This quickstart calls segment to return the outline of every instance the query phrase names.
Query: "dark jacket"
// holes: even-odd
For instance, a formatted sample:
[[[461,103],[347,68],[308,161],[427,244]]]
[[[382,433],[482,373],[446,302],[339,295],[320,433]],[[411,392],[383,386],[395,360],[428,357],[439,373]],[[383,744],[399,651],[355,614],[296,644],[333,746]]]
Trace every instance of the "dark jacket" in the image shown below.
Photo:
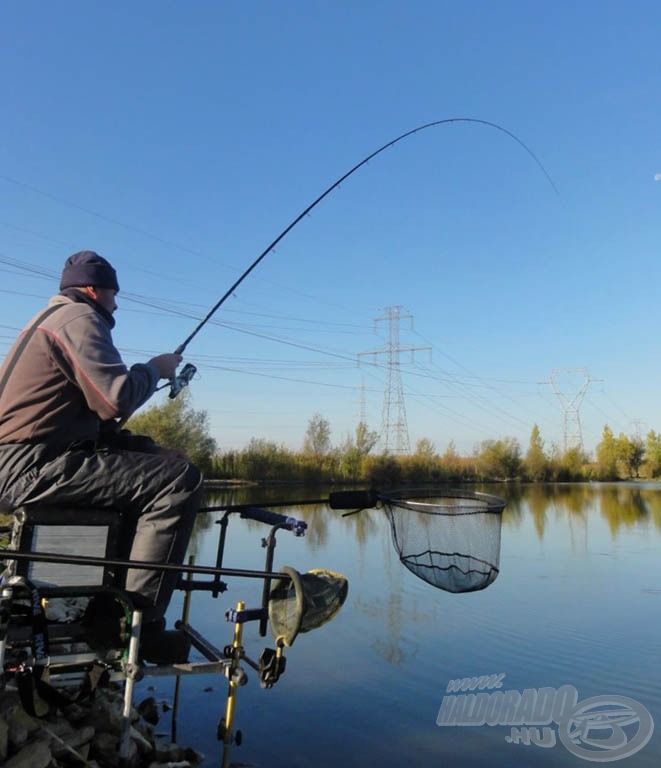
[[[51,299],[48,306],[57,306],[54,311],[39,323],[14,365],[6,384],[0,393],[0,444],[29,442],[44,443],[63,448],[74,442],[98,439],[102,421],[128,416],[154,393],[158,380],[158,370],[149,364],[137,364],[127,369],[112,341],[112,319],[92,303],[58,295]],[[0,383],[4,376],[5,368],[14,361],[14,352],[32,322],[22,333],[8,354],[0,371]]]

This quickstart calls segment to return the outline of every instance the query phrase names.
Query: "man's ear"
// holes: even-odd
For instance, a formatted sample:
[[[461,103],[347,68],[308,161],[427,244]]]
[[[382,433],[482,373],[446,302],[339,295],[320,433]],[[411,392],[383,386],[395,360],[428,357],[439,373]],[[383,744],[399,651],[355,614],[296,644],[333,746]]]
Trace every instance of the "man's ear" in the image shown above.
[[[96,301],[98,298],[98,294],[96,288],[93,286],[85,286],[80,288],[81,291],[87,295],[91,299]]]

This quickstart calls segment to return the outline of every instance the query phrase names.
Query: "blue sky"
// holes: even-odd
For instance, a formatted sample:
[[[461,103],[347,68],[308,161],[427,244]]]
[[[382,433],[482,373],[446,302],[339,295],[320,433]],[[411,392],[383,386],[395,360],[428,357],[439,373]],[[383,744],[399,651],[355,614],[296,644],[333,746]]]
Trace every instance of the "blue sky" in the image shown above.
[[[56,288],[64,258],[78,249],[96,249],[118,267],[121,289],[115,339],[128,364],[176,347],[258,254],[331,183],[373,150],[407,130],[431,121],[464,116],[497,123],[523,141],[541,161],[558,191],[517,141],[484,124],[458,123],[425,130],[387,150],[347,180],[282,240],[190,344],[185,356],[200,369],[191,389],[193,407],[206,409],[221,449],[243,447],[253,436],[300,448],[309,418],[317,411],[330,421],[333,441],[340,444],[364,414],[370,427],[381,431],[388,356],[358,354],[388,348],[387,308],[400,306],[399,345],[424,348],[398,356],[410,441],[428,437],[442,453],[451,440],[465,454],[483,440],[516,437],[525,449],[536,422],[547,445],[564,443],[563,416],[584,388],[579,410],[584,446],[594,449],[605,425],[629,435],[660,429],[658,329],[661,325],[659,246],[660,181],[659,96],[661,5],[656,1],[555,3],[501,1],[317,2],[62,2],[3,3],[0,9],[0,353]]]

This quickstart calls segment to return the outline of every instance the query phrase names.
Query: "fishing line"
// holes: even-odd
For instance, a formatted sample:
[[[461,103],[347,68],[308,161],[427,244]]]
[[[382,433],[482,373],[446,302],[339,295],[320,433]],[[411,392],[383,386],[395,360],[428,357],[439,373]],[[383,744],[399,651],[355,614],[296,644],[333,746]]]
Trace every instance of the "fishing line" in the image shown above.
[[[382,152],[410,136],[432,127],[455,123],[470,123],[482,125],[493,128],[510,137],[524,149],[536,163],[554,190],[558,194],[555,184],[541,162],[529,147],[511,131],[493,122],[476,118],[464,117],[458,117],[435,121],[421,125],[398,136],[372,152],[340,177],[326,189],[309,205],[268,245],[222,296],[195,328],[192,332],[175,350],[175,354],[182,354],[192,340],[227,299],[284,237],[324,199],[354,173]]]

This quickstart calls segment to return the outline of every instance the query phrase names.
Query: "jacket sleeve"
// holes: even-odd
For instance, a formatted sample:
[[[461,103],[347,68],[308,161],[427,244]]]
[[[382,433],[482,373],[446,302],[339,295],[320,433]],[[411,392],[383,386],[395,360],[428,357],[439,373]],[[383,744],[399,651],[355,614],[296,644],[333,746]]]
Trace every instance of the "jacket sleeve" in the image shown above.
[[[89,408],[103,420],[128,416],[154,394],[158,380],[158,373],[155,367],[148,364],[135,364],[128,370],[113,343],[110,328],[100,315],[89,309],[56,328],[47,332],[51,337],[51,353],[55,362],[82,393]]]

